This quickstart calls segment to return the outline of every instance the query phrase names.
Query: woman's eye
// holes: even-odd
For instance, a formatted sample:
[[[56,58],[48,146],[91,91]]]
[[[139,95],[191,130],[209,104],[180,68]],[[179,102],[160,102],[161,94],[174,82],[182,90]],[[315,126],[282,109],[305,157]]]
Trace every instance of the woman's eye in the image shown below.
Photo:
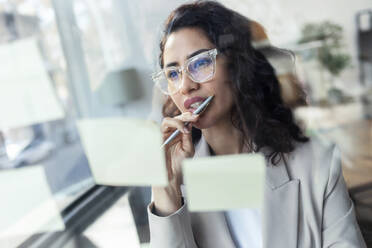
[[[177,71],[170,71],[167,73],[167,77],[168,79],[173,81],[177,79],[178,78],[178,74]]]
[[[201,58],[197,60],[192,64],[192,69],[195,70],[197,70],[205,67],[211,64],[212,60],[209,58]]]

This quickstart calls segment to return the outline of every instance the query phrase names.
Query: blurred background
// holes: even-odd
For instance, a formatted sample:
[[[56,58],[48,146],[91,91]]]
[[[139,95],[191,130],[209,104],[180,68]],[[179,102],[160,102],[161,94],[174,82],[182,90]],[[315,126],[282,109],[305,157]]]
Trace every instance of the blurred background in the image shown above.
[[[162,24],[170,11],[186,1],[144,0],[0,0],[0,173],[19,171],[23,169],[41,167],[44,172],[40,180],[44,180],[60,214],[65,227],[61,230],[28,232],[16,235],[0,235],[0,247],[135,247],[146,246],[149,240],[146,211],[146,206],[150,200],[150,187],[110,187],[95,185],[76,127],[76,119],[91,117],[133,117],[160,121],[162,98],[154,87],[150,76],[153,71],[158,69],[157,60]],[[265,54],[274,67],[280,82],[284,101],[290,107],[308,135],[320,137],[325,142],[334,142],[341,148],[344,175],[351,196],[355,203],[359,222],[367,243],[372,247],[372,2],[368,0],[331,0],[327,1],[277,0],[224,0],[220,2],[252,19],[254,46]],[[17,204],[26,204],[27,198],[20,190],[16,197],[10,192],[18,187],[33,188],[34,181],[23,181],[15,179],[0,181],[3,195],[2,206],[1,218]]]

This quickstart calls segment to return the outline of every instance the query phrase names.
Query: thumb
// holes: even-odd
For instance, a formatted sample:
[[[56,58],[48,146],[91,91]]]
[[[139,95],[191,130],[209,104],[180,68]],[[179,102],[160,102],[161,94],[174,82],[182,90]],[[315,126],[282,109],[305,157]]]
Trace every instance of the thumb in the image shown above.
[[[194,152],[194,143],[193,145],[192,140],[191,129],[189,133],[183,133],[182,136],[182,147],[184,151],[188,157],[193,156]]]

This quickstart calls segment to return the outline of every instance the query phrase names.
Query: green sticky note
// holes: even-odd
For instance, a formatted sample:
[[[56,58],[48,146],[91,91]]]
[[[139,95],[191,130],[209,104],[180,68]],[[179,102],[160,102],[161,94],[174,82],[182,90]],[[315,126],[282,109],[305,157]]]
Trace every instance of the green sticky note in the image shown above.
[[[183,170],[186,193],[187,204],[190,211],[218,211],[231,209],[248,208],[261,208],[263,203],[265,176],[265,169],[266,165],[265,160],[262,154],[241,154],[237,155],[229,155],[223,156],[205,157],[193,159],[186,159],[183,163]]]
[[[160,148],[162,140],[160,129],[158,125],[150,121],[127,118],[103,118],[101,119],[86,119],[78,121],[78,128],[84,149],[87,155],[92,174],[97,184],[117,186],[132,186],[155,185],[164,186],[168,184],[164,153]]]

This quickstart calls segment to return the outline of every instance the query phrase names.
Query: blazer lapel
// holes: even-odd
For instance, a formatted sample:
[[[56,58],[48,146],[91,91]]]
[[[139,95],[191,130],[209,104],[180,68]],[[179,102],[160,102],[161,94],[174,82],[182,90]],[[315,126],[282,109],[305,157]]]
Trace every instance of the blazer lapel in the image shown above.
[[[299,179],[290,180],[286,166],[282,160],[277,166],[272,165],[270,161],[267,161],[266,176],[266,184],[264,200],[263,229],[263,247],[291,248],[297,247],[298,225],[298,215]]]

